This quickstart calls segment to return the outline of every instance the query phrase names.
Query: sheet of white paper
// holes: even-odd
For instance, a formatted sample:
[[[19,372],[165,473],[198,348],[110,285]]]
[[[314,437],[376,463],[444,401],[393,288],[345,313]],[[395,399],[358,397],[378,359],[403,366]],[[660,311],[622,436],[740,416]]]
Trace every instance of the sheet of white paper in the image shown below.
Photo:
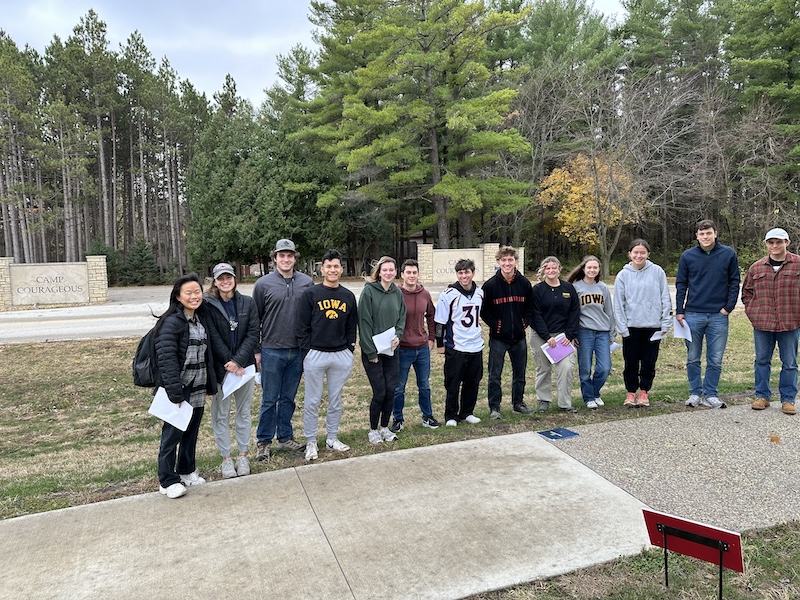
[[[256,370],[255,365],[246,366],[244,375],[240,376],[230,372],[227,372],[224,378],[222,386],[223,394],[223,398],[226,398],[232,394],[256,376]]]
[[[395,328],[392,327],[383,332],[372,336],[373,343],[374,343],[378,353],[389,356],[393,356],[394,352],[392,345],[392,341],[396,335]]]
[[[659,331],[661,330],[657,331],[651,336],[650,341],[656,341],[664,339],[668,336],[666,331]]]
[[[186,431],[193,413],[193,408],[189,403],[184,401],[180,405],[172,403],[169,399],[166,390],[160,386],[157,390],[148,412],[152,415],[174,426],[182,431]]]
[[[610,345],[610,351],[612,352],[618,350],[622,348],[622,344],[621,344],[617,342],[612,342]]]
[[[673,327],[673,332],[674,338],[685,339],[690,342],[692,341],[692,335],[691,330],[688,325],[685,321],[683,327],[680,323],[676,318],[674,318]]]

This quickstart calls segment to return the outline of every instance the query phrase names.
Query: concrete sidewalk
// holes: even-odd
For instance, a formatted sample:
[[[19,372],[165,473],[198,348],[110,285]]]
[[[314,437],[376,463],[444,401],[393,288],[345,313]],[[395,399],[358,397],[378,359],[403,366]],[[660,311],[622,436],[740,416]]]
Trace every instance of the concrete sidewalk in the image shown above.
[[[647,543],[640,502],[565,454],[534,432],[385,453],[214,482],[191,489],[183,499],[169,500],[156,493],[0,521],[0,581],[12,598],[249,598],[402,599],[413,598],[452,599],[562,573],[640,551]]]
[[[638,552],[648,544],[641,511],[644,506],[739,532],[800,519],[800,506],[794,500],[800,468],[796,459],[800,438],[800,420],[781,414],[778,406],[756,412],[743,404],[723,410],[693,410],[650,418],[642,408],[638,418],[573,427],[580,436],[552,442],[533,432],[384,453],[213,482],[190,490],[184,498],[171,501],[156,493],[0,521],[0,578],[5,598],[252,598],[266,596],[285,599],[454,599],[570,571]]]

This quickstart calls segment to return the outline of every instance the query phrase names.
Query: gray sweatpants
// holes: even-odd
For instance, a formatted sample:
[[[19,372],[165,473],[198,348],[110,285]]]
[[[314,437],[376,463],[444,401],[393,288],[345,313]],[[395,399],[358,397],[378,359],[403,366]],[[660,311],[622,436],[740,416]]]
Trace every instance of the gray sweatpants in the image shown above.
[[[211,423],[217,447],[222,457],[226,458],[230,457],[231,442],[230,437],[230,416],[232,399],[235,399],[235,436],[239,452],[242,453],[247,452],[250,440],[252,423],[251,414],[251,407],[254,390],[255,378],[251,380],[226,398],[222,398],[222,385],[219,386],[219,390],[212,400],[211,407]]]
[[[328,399],[328,407],[326,419],[327,440],[337,436],[343,408],[342,393],[344,385],[352,370],[353,364],[353,352],[347,349],[336,352],[323,352],[311,349],[303,361],[305,383],[304,408],[304,434],[308,441],[316,441],[318,429],[318,419],[323,390],[323,380],[327,375]]]

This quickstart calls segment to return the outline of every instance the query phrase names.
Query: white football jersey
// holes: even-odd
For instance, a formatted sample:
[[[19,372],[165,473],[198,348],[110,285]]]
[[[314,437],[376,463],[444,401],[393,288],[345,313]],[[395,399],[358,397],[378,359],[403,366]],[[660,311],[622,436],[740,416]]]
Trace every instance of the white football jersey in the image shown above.
[[[458,289],[451,287],[446,288],[440,295],[435,312],[435,322],[445,326],[443,339],[445,348],[452,348],[458,351],[472,353],[481,351],[484,346],[480,317],[480,313],[483,302],[483,291],[480,287],[476,286],[472,294],[468,295]]]

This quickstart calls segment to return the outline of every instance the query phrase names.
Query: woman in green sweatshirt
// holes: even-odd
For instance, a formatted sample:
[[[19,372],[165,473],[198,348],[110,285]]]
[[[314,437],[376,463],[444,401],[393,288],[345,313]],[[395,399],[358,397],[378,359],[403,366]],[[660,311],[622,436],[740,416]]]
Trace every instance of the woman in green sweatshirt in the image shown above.
[[[358,307],[359,323],[359,335],[362,361],[373,392],[370,408],[370,423],[369,442],[375,444],[396,440],[396,435],[388,427],[393,408],[394,392],[399,375],[399,357],[395,352],[404,331],[406,311],[402,293],[394,283],[397,272],[396,260],[385,255],[378,261],[361,294]],[[378,353],[373,337],[392,328],[394,329],[394,336],[391,342],[391,348]]]

